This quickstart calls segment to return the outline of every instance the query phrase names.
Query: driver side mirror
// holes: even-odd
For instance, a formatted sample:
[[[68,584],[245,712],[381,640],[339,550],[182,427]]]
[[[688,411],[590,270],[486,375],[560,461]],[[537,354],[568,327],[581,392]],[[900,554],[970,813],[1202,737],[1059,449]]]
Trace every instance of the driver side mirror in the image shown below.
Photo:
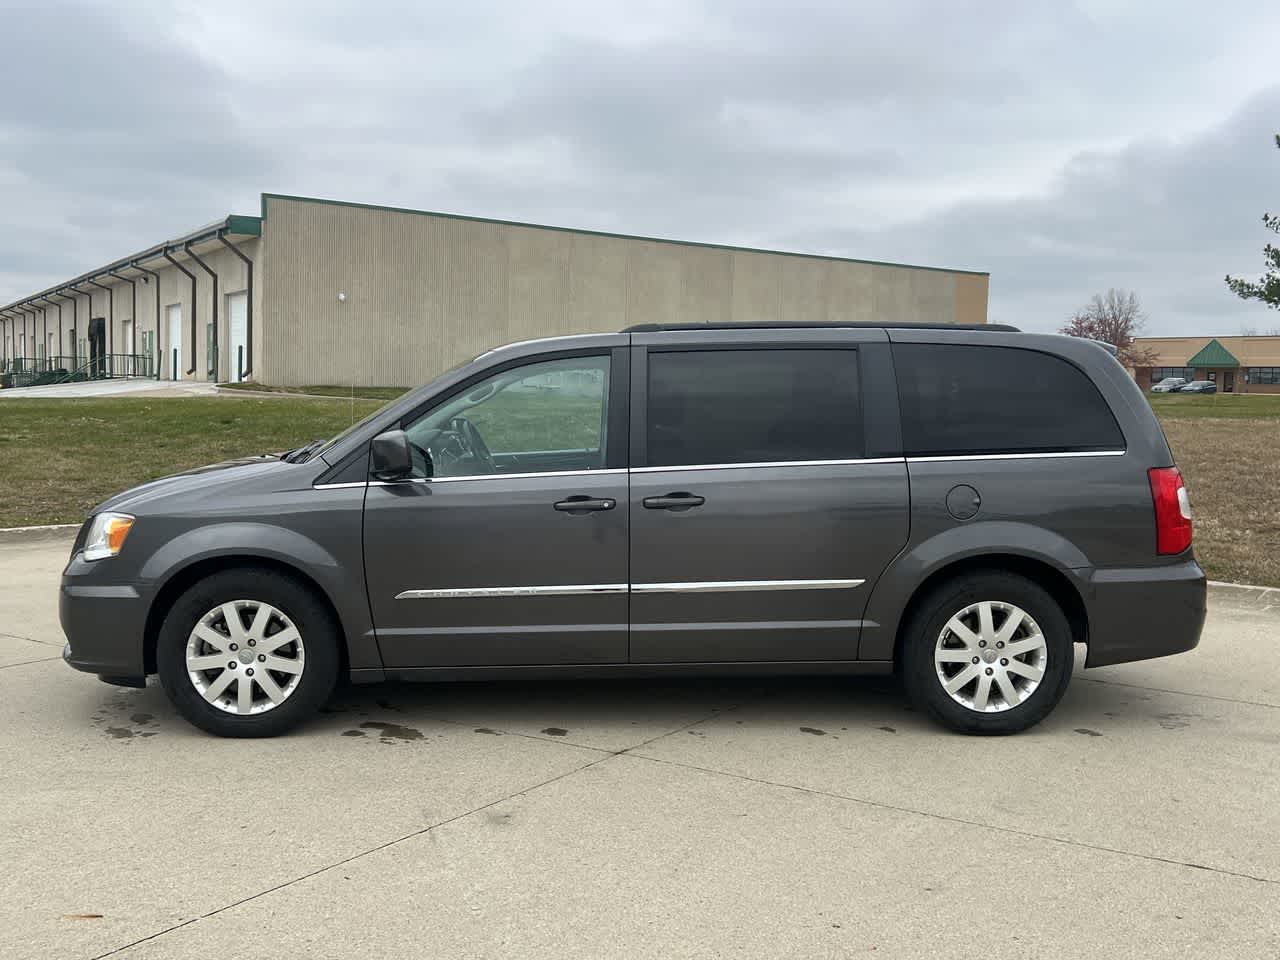
[[[413,468],[410,445],[404,430],[396,429],[381,433],[372,440],[371,449],[371,473],[377,480],[388,481],[403,480],[410,476]]]

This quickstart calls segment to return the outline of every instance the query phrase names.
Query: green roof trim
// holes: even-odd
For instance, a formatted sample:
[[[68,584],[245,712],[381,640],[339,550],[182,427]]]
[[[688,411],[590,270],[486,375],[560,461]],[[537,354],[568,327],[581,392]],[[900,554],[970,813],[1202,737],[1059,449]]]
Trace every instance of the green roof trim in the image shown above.
[[[262,228],[262,218],[258,217],[241,215],[229,215],[226,221],[226,228],[228,233],[245,236],[261,236]]]
[[[1239,367],[1240,363],[1215,337],[1197,353],[1186,362],[1187,367]]]
[[[273,199],[423,216],[462,221],[512,226],[629,240],[635,240],[738,252],[755,253],[917,270],[990,277],[989,271],[979,271],[807,253],[635,235],[534,223],[463,215],[364,203],[271,193],[261,194],[261,215],[263,220],[268,219],[268,201]]]

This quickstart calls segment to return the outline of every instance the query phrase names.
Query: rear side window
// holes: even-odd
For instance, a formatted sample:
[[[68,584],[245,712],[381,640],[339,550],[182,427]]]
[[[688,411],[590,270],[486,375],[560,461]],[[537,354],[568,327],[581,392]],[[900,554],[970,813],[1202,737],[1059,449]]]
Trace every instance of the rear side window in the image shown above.
[[[757,349],[650,352],[648,356],[648,382],[646,420],[647,462],[655,466],[852,459],[862,456],[863,443],[856,349]]]
[[[1050,452],[1078,452],[1124,449],[1124,439],[1111,411],[1094,384],[1079,368],[1059,357],[1033,350],[968,345],[894,344],[893,353],[898,382],[904,450],[907,456]]]

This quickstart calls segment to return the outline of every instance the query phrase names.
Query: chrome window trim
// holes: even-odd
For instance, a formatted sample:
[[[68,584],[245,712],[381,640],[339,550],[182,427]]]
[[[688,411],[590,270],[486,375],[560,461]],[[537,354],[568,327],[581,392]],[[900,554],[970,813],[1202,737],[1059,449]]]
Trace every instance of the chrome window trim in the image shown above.
[[[438,599],[540,596],[572,596],[627,593],[628,584],[545,585],[535,586],[510,586],[467,588],[422,589],[406,590],[396,595],[395,599]]]
[[[830,466],[901,463],[904,459],[900,457],[844,459],[826,460],[785,461],[698,464],[636,467],[631,468],[631,473],[651,473],[675,471],[744,469],[757,468]]]
[[[862,579],[816,579],[812,580],[748,580],[636,583],[631,584],[631,593],[682,592],[730,592],[829,589],[853,589],[866,582]]]
[[[1038,459],[1123,456],[1127,451],[1123,450],[1107,450],[1105,451],[1074,451],[992,454],[925,456],[910,456],[906,458],[908,463],[919,463],[963,461]]]
[[[313,484],[311,489],[335,489],[362,488],[368,485],[368,481],[352,481],[346,482]]]

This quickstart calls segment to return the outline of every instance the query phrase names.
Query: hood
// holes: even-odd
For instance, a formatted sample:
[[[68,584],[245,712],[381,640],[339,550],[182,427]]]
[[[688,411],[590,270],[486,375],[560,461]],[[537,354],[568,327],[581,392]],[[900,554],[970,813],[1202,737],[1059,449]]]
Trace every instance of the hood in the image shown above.
[[[104,510],[120,510],[131,512],[159,498],[202,492],[208,488],[256,476],[278,467],[281,462],[281,454],[265,454],[260,456],[240,458],[203,466],[145,483],[122,492],[98,504],[90,513],[95,514]]]

